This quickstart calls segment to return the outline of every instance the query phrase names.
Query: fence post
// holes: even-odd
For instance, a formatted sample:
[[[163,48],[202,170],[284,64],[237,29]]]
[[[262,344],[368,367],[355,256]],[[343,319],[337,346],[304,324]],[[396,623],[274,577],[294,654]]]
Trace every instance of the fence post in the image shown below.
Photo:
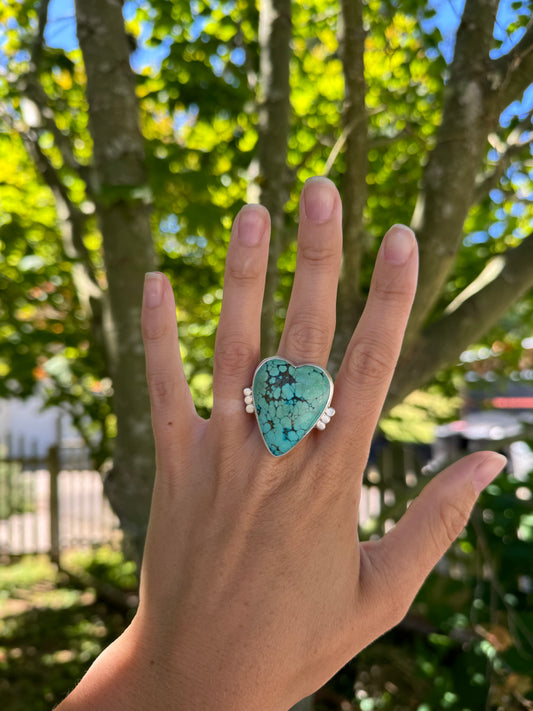
[[[53,563],[60,564],[59,530],[59,505],[58,488],[59,466],[59,453],[58,446],[53,445],[49,449],[48,463],[49,473],[49,498],[50,520],[50,557]]]

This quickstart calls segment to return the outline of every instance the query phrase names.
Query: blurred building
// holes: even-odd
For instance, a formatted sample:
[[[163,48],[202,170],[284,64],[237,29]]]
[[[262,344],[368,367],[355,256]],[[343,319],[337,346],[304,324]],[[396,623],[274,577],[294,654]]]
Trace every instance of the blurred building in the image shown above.
[[[502,386],[502,382],[493,384],[485,383],[482,388],[469,389],[461,419],[436,427],[436,438],[433,449],[433,458],[428,468],[436,471],[446,464],[457,459],[467,453],[487,449],[498,451],[507,456],[509,461],[507,469],[520,479],[526,477],[529,471],[533,471],[533,452],[527,441],[533,440],[533,387],[527,384],[508,382]]]

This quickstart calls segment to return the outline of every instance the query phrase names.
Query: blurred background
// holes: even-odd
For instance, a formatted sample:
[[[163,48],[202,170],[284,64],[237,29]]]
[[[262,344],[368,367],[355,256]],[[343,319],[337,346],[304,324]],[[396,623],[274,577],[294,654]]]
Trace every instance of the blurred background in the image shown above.
[[[174,286],[183,359],[198,411],[209,416],[214,339],[223,291],[224,260],[233,218],[245,202],[262,202],[271,212],[273,234],[262,322],[263,354],[275,353],[288,302],[295,265],[298,200],[305,179],[315,174],[330,176],[343,196],[344,263],[339,286],[337,331],[328,369],[335,374],[364,305],[379,240],[392,223],[403,222],[415,228],[422,253],[419,288],[401,357],[368,462],[359,514],[361,539],[379,537],[391,528],[432,475],[465,453],[490,448],[508,455],[508,469],[483,493],[467,528],[429,577],[404,621],[357,657],[299,710],[533,710],[533,124],[533,5],[531,0],[333,1],[245,0],[92,0],[3,0],[0,6],[0,705],[6,711],[42,711],[59,702],[103,648],[122,631],[136,611],[138,576],[154,472],[153,450],[140,327],[143,274],[155,268],[165,272]]]

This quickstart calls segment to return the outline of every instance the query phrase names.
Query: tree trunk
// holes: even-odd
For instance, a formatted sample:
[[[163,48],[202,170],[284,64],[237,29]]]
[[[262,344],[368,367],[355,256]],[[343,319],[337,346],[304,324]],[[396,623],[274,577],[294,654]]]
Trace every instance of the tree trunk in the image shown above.
[[[115,442],[113,467],[106,480],[105,487],[111,503],[121,522],[128,551],[140,564],[148,518],[154,474],[154,452],[140,323],[143,279],[145,272],[154,268],[156,262],[150,227],[150,200],[144,161],[144,142],[139,128],[135,80],[129,64],[129,52],[120,0],[76,0],[77,33],[86,69],[90,127],[94,145],[94,163],[97,185],[95,198],[97,213],[102,234],[110,304],[108,323],[104,324],[106,346],[114,389],[114,406],[117,419],[117,436]]]
[[[495,322],[505,314],[515,300],[527,292],[533,283],[533,232],[517,246],[494,258],[479,277],[468,288],[474,287],[471,294],[463,300],[459,297],[450,305],[441,318],[431,323],[419,334],[415,346],[400,356],[397,372],[387,398],[385,408],[386,412],[415,389],[422,386],[440,369],[457,360],[463,350],[483,336]],[[476,292],[476,282],[479,288]]]
[[[278,282],[278,260],[282,251],[284,240],[285,218],[284,207],[287,200],[288,190],[287,150],[288,146],[290,106],[290,92],[289,77],[292,33],[291,0],[261,0],[259,21],[260,75],[258,84],[262,93],[259,98],[259,127],[257,172],[260,179],[258,201],[268,209],[271,217],[272,231],[262,316],[261,342],[262,352],[265,356],[274,354],[277,347],[277,340],[274,318],[276,309],[274,297]]]
[[[360,279],[361,263],[364,252],[364,212],[367,196],[366,178],[367,170],[368,136],[365,101],[366,87],[364,72],[364,55],[365,33],[363,23],[363,6],[361,0],[343,0],[339,34],[340,53],[342,57],[345,80],[345,97],[343,115],[343,131],[346,136],[346,167],[342,183],[343,213],[343,259],[337,298],[337,324],[329,366],[330,371],[335,375],[338,371],[355,326],[361,314],[364,303],[360,291]]]
[[[405,345],[410,347],[437,301],[454,262],[463,237],[463,225],[473,202],[476,181],[486,150],[488,132],[496,127],[498,120],[490,78],[491,61],[490,50],[493,44],[493,31],[497,6],[497,0],[467,0],[457,34],[454,57],[446,90],[442,121],[438,132],[436,146],[430,154],[423,176],[421,188],[411,225],[417,234],[420,254],[420,270],[417,292],[406,334]]]

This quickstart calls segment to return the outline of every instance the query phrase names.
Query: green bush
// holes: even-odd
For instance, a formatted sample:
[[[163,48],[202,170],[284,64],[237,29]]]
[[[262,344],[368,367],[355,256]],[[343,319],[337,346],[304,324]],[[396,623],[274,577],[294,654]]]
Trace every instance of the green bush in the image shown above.
[[[0,520],[4,520],[15,514],[25,513],[34,510],[33,493],[32,487],[28,488],[23,478],[20,464],[3,462],[0,461]]]

